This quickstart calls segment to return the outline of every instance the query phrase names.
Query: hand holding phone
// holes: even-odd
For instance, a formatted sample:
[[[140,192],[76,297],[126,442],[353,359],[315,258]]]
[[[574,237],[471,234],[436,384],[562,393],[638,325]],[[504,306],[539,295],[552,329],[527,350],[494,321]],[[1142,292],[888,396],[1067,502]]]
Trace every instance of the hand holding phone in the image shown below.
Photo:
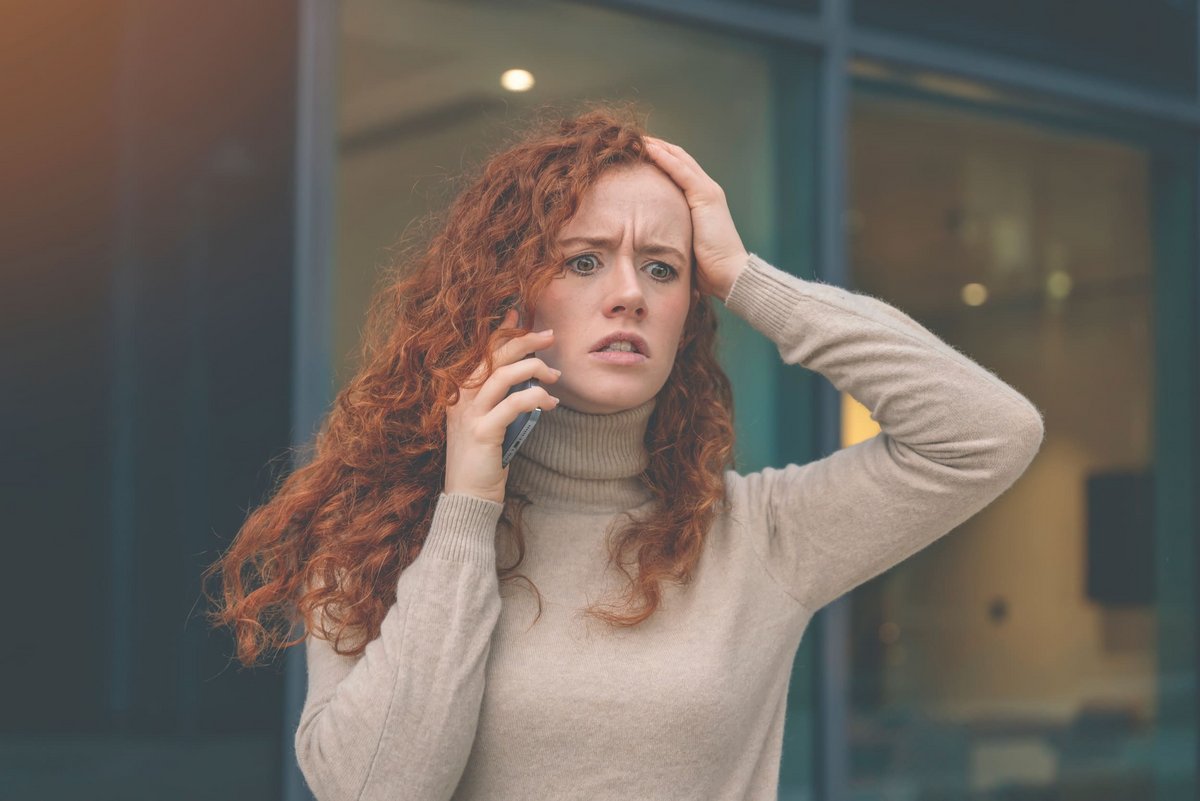
[[[508,472],[507,465],[541,414],[543,407],[554,408],[558,402],[540,383],[558,381],[558,373],[534,355],[535,351],[552,343],[553,336],[532,332],[497,347],[494,352],[495,370],[481,385],[474,389],[460,388],[458,402],[447,409],[447,449],[445,493],[461,492],[503,503]],[[510,325],[517,320],[516,310],[510,309],[501,325]],[[485,367],[482,362],[471,378],[476,379]]]
[[[507,425],[502,446],[501,467],[507,467],[539,419],[542,411],[539,407],[529,411],[522,410],[514,420]],[[535,387],[541,386],[536,376],[517,383],[509,388],[508,395]],[[524,314],[522,310],[519,314],[518,327],[525,327]],[[525,358],[536,358],[535,353],[529,352]]]

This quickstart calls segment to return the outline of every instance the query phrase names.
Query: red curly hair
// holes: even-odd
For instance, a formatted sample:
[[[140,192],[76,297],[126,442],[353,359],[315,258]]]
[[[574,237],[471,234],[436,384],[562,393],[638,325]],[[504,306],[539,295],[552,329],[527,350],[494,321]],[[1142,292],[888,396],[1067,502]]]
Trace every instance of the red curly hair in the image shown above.
[[[518,140],[486,161],[444,212],[429,214],[422,223],[435,233],[387,268],[368,310],[357,372],[338,393],[309,450],[312,457],[276,484],[269,501],[251,512],[226,552],[205,571],[204,582],[220,573],[223,589],[208,616],[212,624],[232,627],[239,661],[251,667],[265,650],[276,651],[301,643],[308,632],[330,641],[338,653],[357,657],[379,633],[382,619],[395,601],[398,576],[419,554],[445,481],[446,410],[481,361],[493,371],[492,349],[529,329],[498,329],[507,309],[521,298],[532,320],[539,295],[565,266],[556,235],[575,214],[585,194],[609,168],[654,163],[645,151],[644,131],[630,105],[603,103],[567,119],[533,123]],[[734,452],[732,389],[715,355],[717,319],[713,305],[693,285],[692,300],[673,369],[659,395],[645,438],[650,463],[640,478],[653,496],[650,513],[609,535],[609,558],[630,580],[619,606],[595,604],[583,611],[613,626],[633,627],[651,616],[661,603],[662,579],[688,584],[714,517],[728,507],[722,478]],[[536,587],[516,570],[525,557],[520,515],[530,499],[510,492],[498,528],[511,530],[518,555],[515,565],[496,568],[500,581],[526,579],[542,603]],[[625,554],[634,554],[636,577],[625,567]],[[289,639],[302,618],[305,633]],[[343,636],[354,633],[353,644],[342,649]]]

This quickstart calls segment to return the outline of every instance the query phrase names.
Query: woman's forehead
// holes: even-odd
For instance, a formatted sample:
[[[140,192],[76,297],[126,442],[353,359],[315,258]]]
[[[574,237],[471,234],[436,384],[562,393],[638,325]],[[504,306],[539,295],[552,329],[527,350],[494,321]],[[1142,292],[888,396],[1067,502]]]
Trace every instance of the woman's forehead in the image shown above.
[[[672,247],[685,253],[690,250],[692,231],[690,210],[681,192],[673,184],[665,188],[658,181],[639,181],[632,184],[614,183],[608,186],[596,186],[585,196],[576,214],[561,229],[556,241],[565,245],[575,239],[593,240],[600,244],[615,244],[632,235],[634,247]]]

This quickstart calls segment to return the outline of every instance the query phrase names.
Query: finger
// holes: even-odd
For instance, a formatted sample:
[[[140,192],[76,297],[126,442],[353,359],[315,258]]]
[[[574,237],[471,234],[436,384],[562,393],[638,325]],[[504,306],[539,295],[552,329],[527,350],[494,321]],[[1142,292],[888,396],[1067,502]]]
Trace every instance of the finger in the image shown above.
[[[714,194],[718,185],[685,150],[678,146],[661,140],[652,140],[652,152],[657,157],[656,162],[684,189],[685,193],[700,196]]]
[[[554,409],[558,404],[558,399],[548,393],[541,387],[533,387],[511,394],[481,418],[485,430],[494,431],[497,435],[513,422],[522,411],[531,411],[536,408],[545,409]]]
[[[493,352],[493,376],[505,368],[526,359],[531,354],[552,344],[554,338],[553,333],[532,332],[518,337],[495,348]],[[477,393],[483,392],[491,379],[491,374],[485,377],[484,372],[487,368],[486,361],[481,361],[473,373],[471,379],[472,389]],[[515,380],[511,380],[505,387],[504,392],[510,386],[530,376],[522,375]]]
[[[652,142],[648,152],[654,160],[655,165],[662,169],[677,185],[687,193],[692,180],[691,176],[684,171],[684,166],[677,157],[660,146],[654,146]]]
[[[549,346],[553,342],[554,336],[552,332],[549,334],[533,331],[515,338],[496,347],[493,352],[496,363],[500,365],[510,364],[526,356],[531,353]]]
[[[505,313],[500,325],[500,329],[514,328],[518,318],[517,311],[515,308],[509,308]]]
[[[666,147],[667,143],[652,137],[646,137],[645,148],[645,152],[657,162],[668,161],[672,156],[671,151]]]
[[[476,397],[476,401],[485,413],[501,403],[510,393],[511,388],[531,378],[546,384],[552,384],[558,380],[558,374],[551,368],[539,359],[533,356],[497,370],[480,389]],[[522,390],[511,394],[516,395],[529,390]]]
[[[514,362],[539,349],[546,347],[553,342],[553,334],[543,334],[539,332],[530,332],[497,344],[499,332],[494,332],[491,337],[493,369]],[[486,360],[481,360],[471,374],[469,378],[470,389],[477,390],[482,381],[486,380],[485,373],[487,366]],[[515,311],[511,310],[505,315],[505,322],[515,322]],[[505,326],[501,327],[518,330],[517,326]]]
[[[502,363],[509,363],[540,347],[545,347],[545,337],[540,336],[539,332],[530,331],[505,341],[500,336],[500,331],[492,333],[490,341],[494,359]],[[506,313],[505,322],[511,322],[513,325],[503,326],[500,330],[520,331],[524,328],[515,324],[518,319],[516,310],[510,310]]]
[[[684,164],[688,168],[696,173],[706,181],[715,184],[716,183],[707,173],[690,153],[680,146],[663,140],[657,140],[661,145],[663,150],[669,157],[673,157]]]
[[[672,155],[667,147],[667,143],[654,137],[647,136],[645,138],[645,145],[644,149],[647,154],[656,160],[662,160]]]

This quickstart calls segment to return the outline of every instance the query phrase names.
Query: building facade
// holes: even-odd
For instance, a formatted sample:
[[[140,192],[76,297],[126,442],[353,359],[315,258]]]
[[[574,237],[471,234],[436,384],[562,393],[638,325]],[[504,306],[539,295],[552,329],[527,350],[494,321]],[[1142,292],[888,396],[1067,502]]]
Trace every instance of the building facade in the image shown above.
[[[0,757],[30,798],[72,797],[28,758],[47,749],[111,761],[114,784],[157,754],[162,798],[237,797],[237,787],[292,801],[309,797],[290,749],[305,689],[302,647],[281,658],[278,671],[235,672],[228,640],[209,634],[196,612],[199,571],[234,534],[248,506],[262,500],[288,449],[306,443],[348,372],[377,272],[410,223],[449,200],[448,180],[498,146],[537,105],[637,100],[653,134],[683,145],[724,189],[746,246],[782,269],[884,298],[1013,385],[1045,412],[1046,440],[1029,470],[997,501],[937,543],[819,612],[796,655],[779,797],[825,801],[1058,799],[1183,801],[1197,797],[1197,536],[1200,531],[1200,269],[1197,250],[1200,170],[1200,22],[1195,1],[1127,1],[1026,3],[851,0],[512,2],[381,0],[265,2],[237,19],[132,1],[106,19],[91,67],[111,114],[89,163],[110,165],[95,181],[87,246],[51,256],[43,237],[21,240],[33,263],[96,282],[63,317],[78,386],[50,404],[32,388],[12,401],[30,452],[55,443],[77,454],[65,482],[91,503],[57,509],[37,470],[14,471],[9,484],[19,520],[78,536],[81,547],[58,611],[85,622],[82,644],[49,636],[34,622],[16,630],[44,656],[7,662],[11,680],[45,689],[13,702]],[[737,394],[738,470],[813,460],[879,432],[864,408],[814,373],[782,364],[771,344],[722,307],[723,360]],[[55,559],[55,543],[33,538],[14,547],[25,562]],[[13,579],[18,598],[41,592],[41,578],[30,572]]]

